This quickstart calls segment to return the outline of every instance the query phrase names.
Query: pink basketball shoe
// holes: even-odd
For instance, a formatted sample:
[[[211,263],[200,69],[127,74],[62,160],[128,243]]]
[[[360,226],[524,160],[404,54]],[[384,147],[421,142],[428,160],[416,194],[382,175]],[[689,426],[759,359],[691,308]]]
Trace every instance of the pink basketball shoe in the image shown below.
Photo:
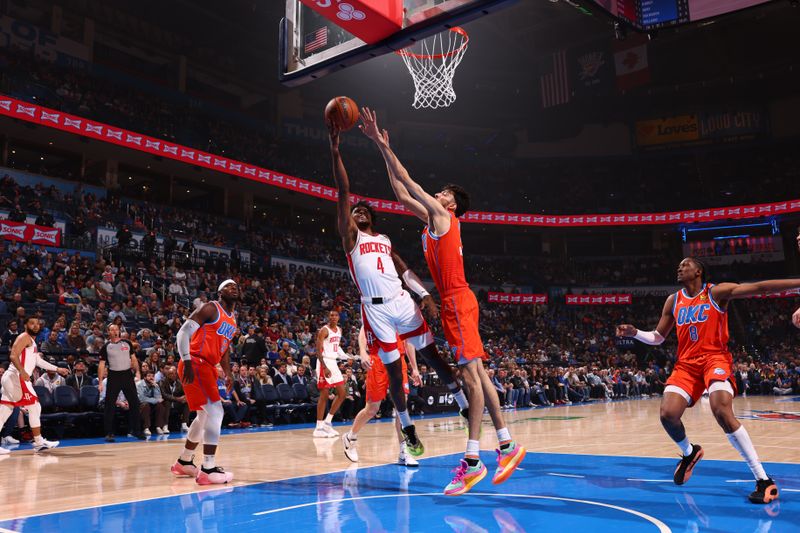
[[[199,471],[196,478],[196,483],[200,485],[223,484],[229,483],[233,478],[233,473],[229,472],[225,472],[222,468],[217,466],[209,470],[202,468]]]
[[[180,477],[187,477],[196,478],[199,471],[197,467],[191,461],[185,462],[179,459],[171,466],[171,471],[175,476]]]

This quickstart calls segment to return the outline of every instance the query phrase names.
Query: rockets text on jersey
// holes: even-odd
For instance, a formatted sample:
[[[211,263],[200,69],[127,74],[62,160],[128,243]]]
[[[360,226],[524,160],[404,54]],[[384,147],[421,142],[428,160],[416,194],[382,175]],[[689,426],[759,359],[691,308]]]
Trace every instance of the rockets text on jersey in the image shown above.
[[[390,239],[382,234],[370,235],[359,230],[355,245],[348,255],[348,263],[351,275],[362,296],[370,298],[377,297],[395,297],[403,288],[392,258],[392,247]]]
[[[334,358],[338,356],[339,347],[341,340],[341,335],[342,331],[341,328],[332,329],[326,324],[323,328],[327,329],[328,333],[327,337],[323,340],[323,357]]]

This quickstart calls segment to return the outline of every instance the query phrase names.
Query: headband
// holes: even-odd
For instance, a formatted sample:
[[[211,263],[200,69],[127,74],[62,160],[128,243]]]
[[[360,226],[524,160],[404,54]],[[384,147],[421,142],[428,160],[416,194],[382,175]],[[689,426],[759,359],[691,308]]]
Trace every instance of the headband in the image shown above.
[[[228,279],[224,281],[218,286],[218,288],[217,292],[219,292],[222,290],[227,286],[231,284],[236,284],[235,280],[229,279]]]

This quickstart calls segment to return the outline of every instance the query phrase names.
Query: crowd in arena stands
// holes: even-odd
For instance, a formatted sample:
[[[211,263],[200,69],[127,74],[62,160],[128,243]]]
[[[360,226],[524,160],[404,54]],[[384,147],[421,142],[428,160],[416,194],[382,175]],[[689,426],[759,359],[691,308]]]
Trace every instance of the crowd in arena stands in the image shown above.
[[[481,149],[449,145],[446,150],[429,150],[435,157],[422,158],[424,153],[410,140],[398,148],[400,156],[413,153],[415,160],[404,161],[414,174],[427,183],[445,184],[454,180],[454,172],[469,190],[483,186],[487,176],[503,176],[504,186],[495,188],[490,198],[476,198],[475,209],[546,213],[620,212],[622,206],[635,205],[640,212],[702,208],[793,199],[800,174],[800,160],[793,145],[740,145],[736,149],[708,150],[689,159],[663,154],[635,158],[532,160],[520,165],[513,155],[513,144],[503,150]],[[167,99],[117,79],[92,74],[92,70],[49,64],[35,57],[32,52],[13,48],[0,50],[0,90],[32,102],[312,180],[331,184],[327,158],[307,158],[308,140],[285,138],[266,128],[255,128],[252,120],[239,123]],[[347,151],[346,159],[354,192],[386,197],[392,194],[377,154],[364,149]],[[692,188],[675,187],[674,175],[694,183]],[[754,177],[758,178],[761,187],[751,187]],[[318,144],[321,155],[326,150],[323,143]],[[559,187],[547,186],[559,182]]]
[[[0,354],[7,354],[27,317],[36,315],[43,326],[36,340],[41,352],[71,373],[63,381],[54,373],[37,373],[35,384],[52,390],[63,385],[79,390],[96,383],[98,356],[107,338],[107,325],[116,323],[141,362],[137,388],[147,432],[158,434],[184,426],[189,422],[186,404],[176,376],[175,334],[192,310],[214,296],[213,289],[230,274],[239,280],[241,296],[237,317],[239,329],[232,345],[236,387],[228,396],[221,379],[227,426],[236,427],[289,421],[259,395],[257,385],[300,384],[306,388],[301,404],[311,405],[319,395],[315,383],[315,334],[330,309],[339,310],[347,358],[340,362],[347,381],[347,398],[340,415],[350,420],[365,402],[365,373],[354,354],[359,324],[356,293],[349,279],[316,272],[289,273],[286,269],[263,265],[246,276],[155,262],[115,262],[47,251],[42,247],[4,241],[0,243]],[[556,304],[545,306],[506,306],[482,303],[481,324],[493,382],[508,408],[660,394],[674,362],[674,335],[666,344],[652,349],[614,336],[614,325],[632,320],[645,327],[657,320],[664,298],[636,298],[633,305],[577,308]],[[796,333],[790,324],[793,300],[769,299],[734,302],[731,317],[739,391],[749,394],[800,394],[800,347],[791,340]],[[436,384],[436,377],[422,364],[423,383]],[[113,399],[121,410],[129,408],[125,397]],[[424,402],[411,400],[417,412],[425,409]],[[438,338],[442,336],[435,321],[432,326]]]

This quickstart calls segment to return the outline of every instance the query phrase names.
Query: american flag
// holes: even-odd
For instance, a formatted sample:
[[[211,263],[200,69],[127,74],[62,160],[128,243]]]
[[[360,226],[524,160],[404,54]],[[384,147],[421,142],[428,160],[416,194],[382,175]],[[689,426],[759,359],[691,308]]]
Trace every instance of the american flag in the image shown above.
[[[327,45],[328,39],[328,30],[327,26],[324,26],[319,29],[305,36],[304,45],[304,52],[308,54]]]
[[[542,103],[542,108],[548,108],[568,103],[571,96],[567,63],[567,55],[566,50],[553,53],[552,60],[552,70],[549,64],[541,70],[553,71],[540,76]]]

